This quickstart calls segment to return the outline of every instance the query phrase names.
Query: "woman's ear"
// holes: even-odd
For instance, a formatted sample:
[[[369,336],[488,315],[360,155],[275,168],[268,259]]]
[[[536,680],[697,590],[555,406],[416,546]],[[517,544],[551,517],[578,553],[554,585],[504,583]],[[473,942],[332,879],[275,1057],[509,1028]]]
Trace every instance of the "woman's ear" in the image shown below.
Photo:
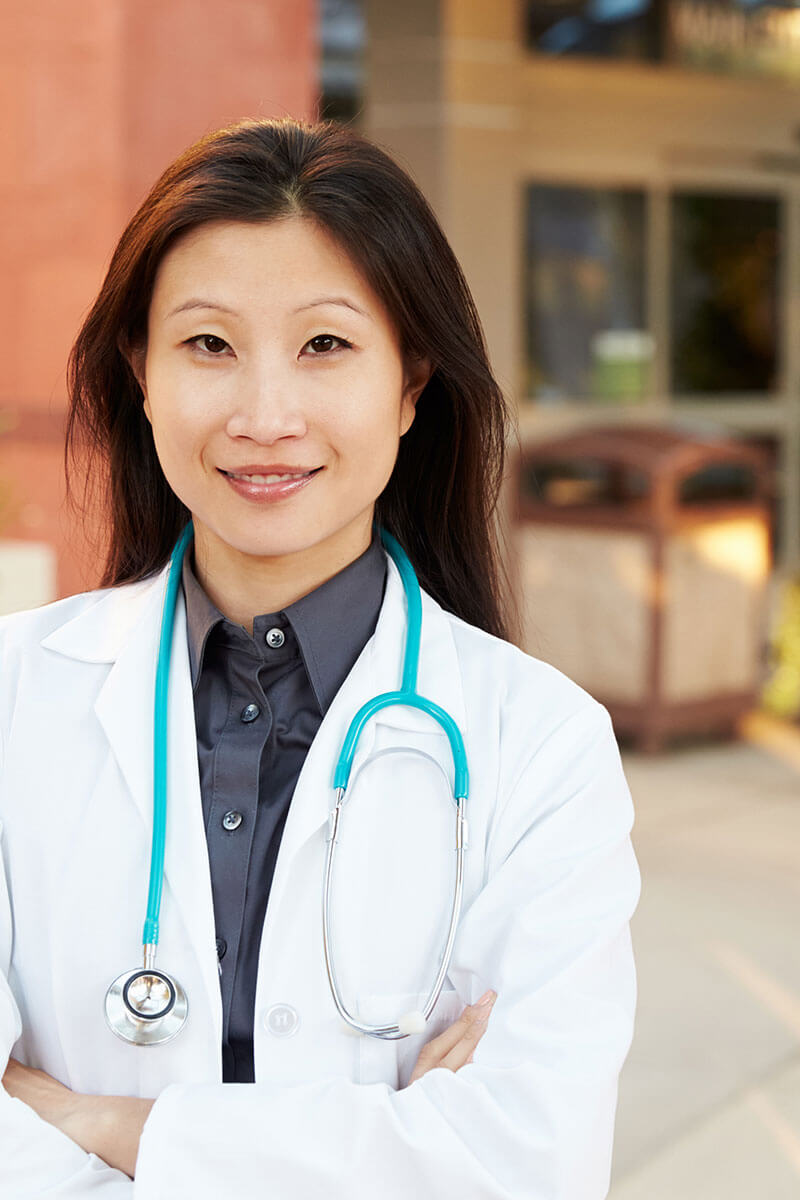
[[[427,357],[422,356],[411,359],[406,370],[406,380],[403,397],[401,416],[401,436],[407,432],[413,422],[419,397],[432,376],[434,368],[431,360]]]
[[[120,333],[117,338],[117,346],[120,352],[127,362],[141,390],[144,400],[143,409],[148,420],[150,420],[150,414],[145,375],[146,347],[140,344],[132,345],[124,334]]]

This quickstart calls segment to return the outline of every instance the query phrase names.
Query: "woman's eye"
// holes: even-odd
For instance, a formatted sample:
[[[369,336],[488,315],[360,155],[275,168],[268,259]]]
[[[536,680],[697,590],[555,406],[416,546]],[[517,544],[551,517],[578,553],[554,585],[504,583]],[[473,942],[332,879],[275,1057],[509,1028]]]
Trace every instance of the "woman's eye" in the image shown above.
[[[312,347],[312,356],[322,357],[331,355],[338,346],[345,349],[350,348],[351,343],[334,335],[318,335],[306,342],[306,346]],[[206,356],[220,357],[229,345],[226,341],[217,335],[205,334],[199,334],[187,339],[186,344],[199,347]]]
[[[198,345],[201,343],[206,343],[201,347],[205,352],[211,356],[220,356],[221,352],[228,344],[225,340],[215,335],[201,334],[188,339],[186,344],[193,345]]]
[[[352,345],[344,339],[336,337],[335,335],[317,335],[306,343],[307,346],[315,346],[315,343],[323,343],[322,347],[317,345],[313,351],[312,356],[328,356],[331,351],[329,343],[334,342],[345,348],[349,348]]]

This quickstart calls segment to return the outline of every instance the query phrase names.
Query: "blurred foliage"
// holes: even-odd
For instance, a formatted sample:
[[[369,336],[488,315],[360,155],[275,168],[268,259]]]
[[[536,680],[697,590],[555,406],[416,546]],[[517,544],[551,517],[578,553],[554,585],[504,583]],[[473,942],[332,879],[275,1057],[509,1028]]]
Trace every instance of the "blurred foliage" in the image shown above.
[[[772,672],[762,692],[762,701],[766,708],[779,717],[800,719],[800,575],[786,581],[782,589],[775,631],[772,640],[770,657],[772,666]]]

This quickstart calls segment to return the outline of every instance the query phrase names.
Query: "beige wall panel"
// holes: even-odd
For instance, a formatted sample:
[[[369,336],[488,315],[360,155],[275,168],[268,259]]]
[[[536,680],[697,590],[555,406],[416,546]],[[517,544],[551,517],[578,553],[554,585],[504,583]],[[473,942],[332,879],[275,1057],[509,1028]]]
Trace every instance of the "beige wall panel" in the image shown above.
[[[502,54],[490,59],[479,59],[470,55],[468,46],[464,46],[465,57],[457,53],[459,47],[452,47],[447,59],[448,103],[463,103],[473,106],[483,104],[496,106],[513,105],[513,111],[504,117],[506,125],[520,131],[522,127],[522,116],[518,108],[519,88],[519,60],[509,54]]]
[[[3,539],[0,543],[0,614],[6,614],[40,606],[56,599],[57,556],[55,548],[50,543]]]
[[[672,68],[656,69],[629,64],[568,61],[528,55],[521,59],[520,105],[529,154],[535,149],[602,150],[631,159],[638,155],[680,162],[684,150],[704,151],[706,157],[695,161],[703,168],[736,155],[753,155],[769,151],[798,157],[794,131],[800,116],[800,88],[781,81],[704,75]]]
[[[507,139],[496,132],[473,129],[451,130],[446,231],[473,293],[486,334],[492,366],[500,384],[513,403],[518,394],[522,350],[517,319],[523,262],[520,248],[522,235],[520,192],[510,166]]]
[[[420,186],[440,220],[444,219],[444,180],[446,176],[442,60],[439,5],[417,0],[401,7],[386,0],[365,0],[365,12],[368,34],[365,51],[365,67],[368,83],[361,123],[364,133],[392,155]]]
[[[491,4],[484,0],[442,0],[445,33],[448,38],[491,39],[507,39],[514,42],[521,39],[521,31],[523,16],[523,6],[520,0],[492,0]]]

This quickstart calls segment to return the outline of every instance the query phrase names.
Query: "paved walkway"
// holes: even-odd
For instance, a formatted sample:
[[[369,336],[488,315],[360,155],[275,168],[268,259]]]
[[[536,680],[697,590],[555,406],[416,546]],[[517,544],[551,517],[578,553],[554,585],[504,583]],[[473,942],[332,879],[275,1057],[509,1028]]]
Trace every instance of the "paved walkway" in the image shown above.
[[[800,1195],[800,734],[755,715],[744,725],[745,741],[688,745],[653,758],[623,750],[623,760],[637,813],[633,837],[643,876],[642,898],[632,925],[640,990],[633,1048],[622,1072],[610,1200],[797,1200]]]

